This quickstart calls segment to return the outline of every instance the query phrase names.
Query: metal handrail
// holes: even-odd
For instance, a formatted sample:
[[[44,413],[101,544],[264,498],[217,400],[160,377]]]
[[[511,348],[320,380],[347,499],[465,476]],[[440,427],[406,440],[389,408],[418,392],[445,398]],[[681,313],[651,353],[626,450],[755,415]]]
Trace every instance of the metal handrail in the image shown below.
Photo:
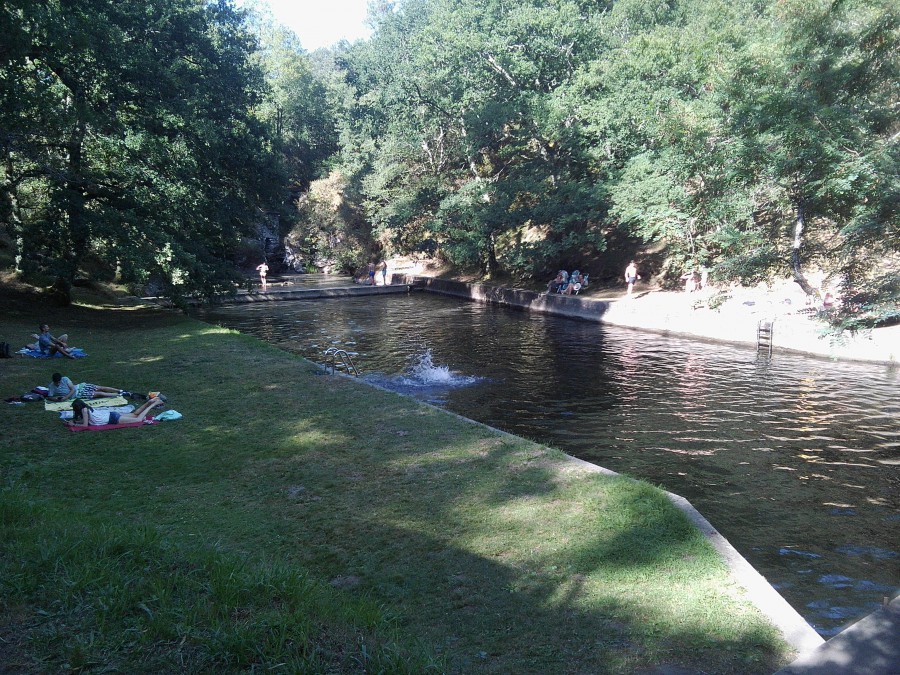
[[[327,349],[324,353],[326,357],[326,362],[325,369],[327,374],[330,365],[332,374],[336,374],[336,360],[340,356],[344,370],[358,377],[359,372],[353,360],[353,355],[345,350],[331,347]]]

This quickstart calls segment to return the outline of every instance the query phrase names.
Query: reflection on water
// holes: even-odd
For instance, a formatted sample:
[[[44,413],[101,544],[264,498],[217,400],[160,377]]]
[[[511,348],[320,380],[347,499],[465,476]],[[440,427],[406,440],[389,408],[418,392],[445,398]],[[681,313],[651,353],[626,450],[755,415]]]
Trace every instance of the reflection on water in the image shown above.
[[[781,592],[824,635],[832,634],[849,620],[874,609],[900,585],[900,402],[897,370],[884,366],[833,362],[778,353],[771,361],[759,359],[753,350],[673,338],[515,311],[418,293],[414,295],[267,303],[226,307],[201,313],[199,317],[249,333],[320,362],[329,346],[352,351],[364,378],[524,437],[538,440],[600,465],[644,479],[688,498]]]

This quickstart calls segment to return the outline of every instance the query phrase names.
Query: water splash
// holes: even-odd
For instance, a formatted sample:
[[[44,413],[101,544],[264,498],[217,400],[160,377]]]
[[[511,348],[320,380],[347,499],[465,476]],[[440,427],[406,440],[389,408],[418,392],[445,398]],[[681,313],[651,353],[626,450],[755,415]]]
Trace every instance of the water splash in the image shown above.
[[[365,379],[390,390],[413,395],[436,405],[446,404],[446,399],[438,394],[449,389],[469,386],[485,380],[487,378],[461,374],[451,370],[447,365],[435,365],[431,350],[427,348],[424,352],[410,358],[410,364],[404,373],[391,376],[380,374],[366,375]]]
[[[427,348],[424,353],[414,356],[411,360],[411,364],[406,373],[400,376],[400,382],[407,386],[417,386],[432,387],[437,386],[450,387],[467,386],[479,381],[479,377],[462,375],[453,371],[447,365],[434,365],[432,352]]]

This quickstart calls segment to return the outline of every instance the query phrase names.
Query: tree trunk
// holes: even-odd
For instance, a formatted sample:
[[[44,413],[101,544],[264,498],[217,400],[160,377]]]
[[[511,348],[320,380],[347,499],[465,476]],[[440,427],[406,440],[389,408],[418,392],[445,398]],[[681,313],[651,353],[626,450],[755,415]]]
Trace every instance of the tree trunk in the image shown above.
[[[20,210],[15,185],[9,178],[14,175],[14,170],[11,155],[8,151],[5,158],[5,174],[1,180],[0,189],[5,203],[0,212],[7,212],[9,232],[14,241],[14,270],[17,275],[23,274],[23,252],[25,244],[23,224],[20,215]]]
[[[803,200],[799,200],[795,203],[796,217],[794,232],[794,237],[791,255],[791,266],[794,279],[807,295],[816,295],[816,290],[810,284],[803,273],[801,267],[801,258],[800,254],[805,226],[805,214]]]
[[[495,235],[493,232],[489,235],[486,262],[486,273],[488,278],[495,278],[499,269],[499,264],[496,256],[495,239]]]

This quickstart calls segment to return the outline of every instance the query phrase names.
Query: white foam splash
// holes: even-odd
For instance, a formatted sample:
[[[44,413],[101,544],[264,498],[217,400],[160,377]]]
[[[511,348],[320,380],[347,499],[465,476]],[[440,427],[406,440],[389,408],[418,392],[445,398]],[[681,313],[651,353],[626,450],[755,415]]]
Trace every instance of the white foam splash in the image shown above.
[[[434,365],[433,358],[430,348],[422,354],[418,355],[406,373],[400,380],[401,384],[408,386],[465,386],[478,381],[478,377],[461,375],[452,371],[445,365]]]

